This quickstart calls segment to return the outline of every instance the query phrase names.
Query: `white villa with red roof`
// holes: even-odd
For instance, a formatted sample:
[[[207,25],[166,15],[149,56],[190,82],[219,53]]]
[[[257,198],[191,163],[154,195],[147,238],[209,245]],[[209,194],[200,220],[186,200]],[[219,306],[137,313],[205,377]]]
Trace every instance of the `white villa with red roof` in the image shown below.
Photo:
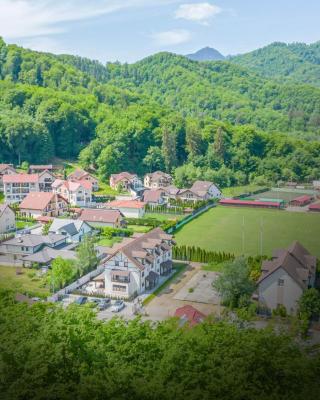
[[[92,184],[89,180],[75,181],[68,181],[56,179],[52,185],[53,193],[60,195],[69,202],[70,205],[73,206],[85,207],[90,205],[92,201]]]
[[[174,243],[172,236],[167,234],[159,228],[156,228],[145,234],[138,234],[134,237],[124,239],[123,242],[115,245],[107,251],[108,255],[102,262],[105,268],[103,273],[92,280],[96,287],[92,290],[108,296],[122,298],[132,298],[154,287],[158,282],[159,276],[170,274],[172,267],[172,247]]]
[[[52,192],[30,192],[23,200],[20,205],[20,212],[23,216],[32,217],[36,218],[40,216],[45,216],[56,217],[66,212],[68,208],[68,204],[67,200],[60,195]]]
[[[0,190],[4,189],[3,188],[3,176],[6,175],[12,175],[17,173],[13,166],[9,164],[0,164]]]
[[[125,217],[134,218],[141,218],[144,216],[145,212],[145,203],[140,201],[134,200],[115,200],[104,204],[104,207],[108,209],[119,210]]]
[[[98,179],[96,178],[88,172],[81,169],[76,169],[73,173],[69,174],[67,178],[68,181],[83,183],[84,181],[89,182],[91,183],[92,187],[92,191],[97,191],[99,190],[99,186]]]
[[[7,203],[21,202],[30,192],[51,191],[52,187],[51,186],[55,178],[50,172],[46,171],[40,174],[24,174],[26,173],[4,175],[3,178],[4,192],[5,198]]]

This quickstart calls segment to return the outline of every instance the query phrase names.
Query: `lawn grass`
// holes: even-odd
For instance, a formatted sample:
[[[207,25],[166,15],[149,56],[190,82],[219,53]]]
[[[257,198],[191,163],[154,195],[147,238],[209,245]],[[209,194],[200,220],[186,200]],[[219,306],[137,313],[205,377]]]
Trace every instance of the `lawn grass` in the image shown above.
[[[100,246],[112,247],[115,243],[119,243],[124,239],[121,237],[113,237],[112,239],[101,237],[97,243],[96,244]]]
[[[213,262],[202,266],[202,270],[206,271],[215,272],[221,272],[225,264],[225,262],[217,263],[219,262]]]
[[[174,263],[173,266],[174,273],[161,285],[151,294],[142,302],[143,306],[145,306],[148,304],[158,295],[180,275],[184,272],[188,265],[189,264],[181,263]]]
[[[145,218],[151,218],[156,219],[162,222],[162,221],[175,220],[180,220],[185,217],[185,215],[179,214],[170,214],[152,213],[146,213],[144,217]]]
[[[28,273],[32,272],[32,270],[26,269],[22,269],[22,274],[16,276],[16,268],[8,266],[0,266],[0,287],[4,289],[14,290],[16,292],[20,292],[27,293],[31,295],[40,295],[44,297],[48,296],[49,292],[48,288],[41,287],[41,283],[43,282],[43,278],[32,278],[28,276]]]
[[[153,228],[149,226],[137,225],[129,225],[128,224],[127,229],[130,229],[134,231],[135,232],[140,233],[144,233],[148,232]]]
[[[4,203],[5,199],[4,193],[2,192],[0,192],[0,204]]]
[[[239,196],[243,194],[250,193],[264,188],[264,186],[254,185],[245,185],[243,186],[237,186],[233,187],[225,188],[222,190],[222,194],[223,196],[228,198],[231,197]]]
[[[24,229],[32,226],[36,224],[36,222],[22,221],[16,221],[16,229],[21,230],[19,229]]]
[[[262,254],[270,256],[274,249],[288,247],[294,240],[298,240],[313,254],[320,258],[320,214],[311,213],[291,212],[280,210],[257,209],[233,207],[227,207],[219,206],[211,209],[183,227],[174,235],[178,245],[198,246],[205,249],[215,251],[221,251],[233,253],[237,256],[243,254],[247,256],[251,255],[253,256],[261,254],[260,241],[261,222],[262,224]],[[244,252],[242,246],[242,232],[244,232]]]

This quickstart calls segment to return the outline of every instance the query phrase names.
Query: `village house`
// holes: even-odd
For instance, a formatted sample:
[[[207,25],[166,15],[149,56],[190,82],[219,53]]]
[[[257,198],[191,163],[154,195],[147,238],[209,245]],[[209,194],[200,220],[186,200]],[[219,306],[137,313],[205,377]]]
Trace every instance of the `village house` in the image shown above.
[[[2,192],[3,188],[3,176],[6,175],[12,175],[17,173],[13,166],[9,164],[0,164],[0,189]]]
[[[217,198],[221,198],[221,192],[215,184],[211,182],[207,181],[196,181],[190,189],[182,189],[177,193],[176,197],[183,201],[189,201],[191,200],[195,202],[198,201],[205,201],[211,199]]]
[[[99,184],[98,179],[86,171],[85,171],[81,169],[76,169],[73,173],[69,174],[67,178],[68,181],[83,183],[84,182],[90,182],[91,184],[92,191],[98,191],[99,189]]]
[[[19,206],[21,215],[28,217],[32,217],[36,218],[40,216],[45,216],[56,217],[61,215],[68,210],[68,202],[61,195],[50,192],[30,192],[23,200]]]
[[[172,185],[173,180],[172,176],[168,174],[161,171],[154,171],[156,172],[146,174],[144,178],[144,185],[146,188],[155,189],[167,187],[171,185]]]
[[[30,165],[28,169],[28,173],[31,174],[39,174],[45,172],[43,171],[47,171],[53,174],[58,170],[62,168],[62,167],[57,166],[50,164],[46,164],[48,165]]]
[[[93,227],[102,227],[106,226],[107,227],[120,228],[124,223],[124,217],[119,210],[94,209],[83,209],[78,219],[84,221],[88,224]]]
[[[142,183],[141,181],[136,174],[132,174],[128,172],[122,172],[120,173],[111,175],[109,183],[111,188],[118,190],[119,186],[122,190],[126,191],[129,191],[138,189],[142,188]]]
[[[53,192],[58,195],[60,195],[65,199],[66,199],[71,206],[85,207],[90,205],[92,201],[92,186],[91,182],[87,180],[77,181],[67,181],[59,179],[56,179],[52,185]]]
[[[0,248],[0,252],[3,254],[9,254],[18,256],[17,258],[22,259],[20,256],[34,254],[41,250],[46,246],[52,248],[59,248],[66,244],[66,237],[63,235],[57,235],[53,234],[45,235],[30,234],[26,234],[9,239],[1,243]]]
[[[258,291],[259,303],[271,310],[275,309],[279,306],[284,306],[289,314],[295,314],[298,307],[298,301],[305,290],[315,285],[316,267],[316,257],[312,256],[300,243],[296,241],[287,249],[281,249],[274,252],[272,260],[267,260],[262,263],[262,273],[258,282]]]
[[[5,204],[1,204],[0,207],[0,234],[2,234],[10,232],[15,230],[16,226],[16,220],[14,211],[7,205]]]
[[[12,203],[21,202],[30,192],[51,191],[51,185],[55,178],[50,172],[46,171],[40,174],[24,174],[26,173],[5,175],[3,177],[4,192],[5,198],[7,203]]]
[[[143,202],[151,206],[156,206],[165,204],[167,196],[166,190],[162,189],[152,189],[148,190],[145,190],[143,194]]]
[[[49,229],[49,233],[52,233],[58,235],[63,235],[66,239],[68,243],[77,243],[82,241],[86,235],[90,235],[93,234],[93,230],[91,226],[87,223],[85,221],[68,219],[61,219],[55,218],[52,222]]]
[[[104,204],[104,207],[108,209],[119,210],[125,217],[132,218],[142,218],[145,214],[145,203],[140,201],[134,200],[115,200]]]
[[[160,276],[170,274],[172,267],[172,247],[174,243],[172,236],[167,234],[158,227],[149,232],[126,240],[114,247],[110,249],[111,253],[102,262],[105,268],[104,272],[95,278],[94,277],[95,290],[99,293],[109,296],[127,299],[132,298],[156,286]]]

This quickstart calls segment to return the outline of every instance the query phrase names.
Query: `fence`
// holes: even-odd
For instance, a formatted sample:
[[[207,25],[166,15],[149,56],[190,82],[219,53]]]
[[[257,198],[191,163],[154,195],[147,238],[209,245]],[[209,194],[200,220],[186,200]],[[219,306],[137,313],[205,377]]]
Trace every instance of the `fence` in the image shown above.
[[[189,215],[176,223],[176,225],[167,229],[167,233],[171,234],[182,227],[186,224],[188,223],[211,208],[215,207],[217,205],[214,203],[210,203],[205,206],[194,211]]]
[[[71,284],[60,290],[51,296],[47,297],[47,301],[52,302],[57,302],[61,296],[65,295],[70,293],[89,282],[90,280],[94,278],[100,274],[105,270],[104,265],[99,265],[96,269],[83,276]]]

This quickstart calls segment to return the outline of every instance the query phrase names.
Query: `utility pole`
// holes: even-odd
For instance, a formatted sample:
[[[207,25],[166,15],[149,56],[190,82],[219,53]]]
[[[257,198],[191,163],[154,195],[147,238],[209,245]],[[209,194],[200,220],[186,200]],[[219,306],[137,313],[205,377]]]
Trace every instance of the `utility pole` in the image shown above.
[[[263,253],[263,217],[261,217],[260,222],[260,254],[262,257]]]

